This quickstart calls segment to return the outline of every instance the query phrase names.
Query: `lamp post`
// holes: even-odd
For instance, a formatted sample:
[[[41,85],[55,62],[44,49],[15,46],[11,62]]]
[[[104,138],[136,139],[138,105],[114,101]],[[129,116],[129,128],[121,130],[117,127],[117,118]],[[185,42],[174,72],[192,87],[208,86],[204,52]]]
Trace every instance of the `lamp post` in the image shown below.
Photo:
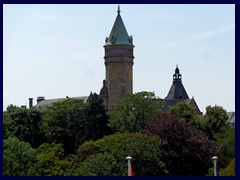
[[[217,163],[218,157],[217,156],[213,156],[212,158],[214,165],[214,176],[217,176]]]
[[[125,158],[128,160],[128,176],[131,176],[131,161],[132,157],[129,156]]]

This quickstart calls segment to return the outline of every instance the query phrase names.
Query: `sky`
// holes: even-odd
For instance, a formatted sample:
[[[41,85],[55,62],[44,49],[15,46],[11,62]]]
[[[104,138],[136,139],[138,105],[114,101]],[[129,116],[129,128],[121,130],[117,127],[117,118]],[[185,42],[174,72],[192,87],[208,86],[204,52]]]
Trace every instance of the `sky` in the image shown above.
[[[34,98],[35,106],[37,97],[42,96],[48,99],[83,96],[88,96],[91,91],[98,93],[102,86],[102,82],[105,78],[104,49],[105,38],[109,35],[117,14],[117,4],[74,4],[70,5],[42,4],[3,4],[3,111],[10,103],[19,106],[28,104],[28,98]],[[129,35],[133,35],[134,52],[133,81],[133,92],[148,91],[154,92],[159,98],[165,98],[172,84],[173,74],[177,64],[182,75],[182,82],[190,98],[194,97],[201,111],[205,113],[205,108],[209,105],[213,106],[218,105],[229,111],[235,111],[235,5],[227,4],[203,4],[199,5],[191,4],[120,4],[121,16]]]

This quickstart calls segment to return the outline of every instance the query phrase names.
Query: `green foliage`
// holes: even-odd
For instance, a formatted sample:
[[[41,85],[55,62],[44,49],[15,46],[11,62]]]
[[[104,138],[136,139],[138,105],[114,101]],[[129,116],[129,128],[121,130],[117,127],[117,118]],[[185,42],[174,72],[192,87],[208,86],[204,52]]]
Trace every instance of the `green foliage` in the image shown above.
[[[88,140],[96,140],[101,138],[105,135],[109,135],[112,134],[111,128],[107,126],[108,121],[108,117],[106,113],[106,110],[103,104],[103,100],[95,93],[93,94],[91,94],[91,96],[89,100],[89,104],[87,107],[86,111],[87,119],[85,124],[85,128],[83,134],[86,136],[82,139],[81,143]]]
[[[169,111],[170,113],[170,114],[178,116],[185,119],[188,123],[189,122],[194,118],[196,114],[192,106],[188,105],[185,101],[182,101],[178,103],[174,106],[170,107]]]
[[[76,146],[81,139],[84,135],[82,133],[85,127],[86,117],[86,113],[85,113],[87,105],[87,104],[82,101],[83,100],[73,99],[66,99],[68,100],[61,101],[54,103],[50,106],[43,112],[44,116],[43,117],[45,124],[46,135],[47,135],[49,142],[61,143],[68,154],[69,153],[73,153]]]
[[[61,144],[57,144],[53,143],[51,144],[45,143],[41,145],[41,146],[37,148],[37,152],[36,161],[33,165],[28,171],[29,175],[40,176],[63,176],[70,163],[69,161],[65,159],[64,155],[64,151]]]
[[[64,151],[61,144],[47,144],[45,143],[36,149],[31,148],[30,144],[24,142],[13,136],[12,136],[4,140],[4,157],[3,155],[4,162],[4,166],[3,172],[4,176],[51,176],[64,175],[68,167],[72,163],[64,157]]]
[[[214,166],[210,168],[209,167],[207,175],[205,176],[214,176]]]
[[[108,136],[94,142],[90,141],[86,142],[79,147],[77,153],[82,162],[81,169],[82,175],[105,175],[112,176],[116,175],[121,176],[127,176],[127,162],[126,157],[130,155],[133,159],[132,164],[134,172],[136,176],[147,175],[166,175],[167,173],[165,169],[164,164],[161,160],[160,154],[161,150],[159,145],[159,141],[156,137],[152,136],[144,136],[141,134],[133,134],[125,133],[123,134],[118,133]],[[95,165],[91,165],[92,162]],[[106,165],[109,164],[109,166]]]
[[[82,162],[80,160],[78,156],[73,154],[68,155],[65,159],[68,161],[68,165],[66,169],[65,168],[64,176],[79,176],[81,171],[80,168],[82,166],[80,166]]]
[[[189,123],[199,130],[203,131],[202,130],[203,122],[202,117],[197,114],[196,113],[194,109],[191,105],[188,105],[185,101],[181,101],[174,106],[170,107],[171,108],[167,111],[171,114],[179,117],[183,120]]]
[[[6,137],[10,135],[12,135],[16,136],[20,140],[30,143],[33,147],[37,147],[38,146],[43,142],[44,138],[40,128],[41,124],[41,119],[40,112],[36,109],[25,109],[11,105],[7,107],[7,111],[4,117],[4,132]]]
[[[24,142],[20,141],[17,137],[12,136],[5,139],[3,141],[3,152],[4,156],[3,157],[3,175],[6,176],[24,176],[28,175],[28,170],[32,165],[35,160],[36,155],[36,151],[32,148],[31,147],[29,143]]]
[[[138,92],[140,93],[130,94],[126,94],[111,108],[109,113],[110,115],[109,125],[114,131],[119,132],[138,132],[144,127],[151,116],[155,113],[160,111],[161,104],[160,99],[156,98],[155,94],[151,92]]]
[[[219,166],[221,167],[225,167],[234,157],[235,159],[235,128],[229,125],[225,125],[227,126],[223,126],[220,130],[218,134],[217,132],[214,136],[214,137],[219,145],[220,149],[219,160]]]
[[[235,158],[231,160],[229,164],[228,164],[226,168],[220,170],[219,174],[221,175],[219,176],[235,176]]]
[[[154,135],[158,136],[161,140],[160,142],[162,151],[162,155],[161,156],[163,161],[166,165],[166,169],[168,170],[171,175],[203,175],[207,174],[208,169],[212,166],[211,160],[212,156],[217,154],[217,146],[215,142],[211,141],[204,137],[190,124],[176,116],[171,115],[167,113],[160,113],[155,115],[142,132],[143,133],[149,135]]]
[[[45,124],[43,128],[46,129],[46,133],[49,140],[49,142],[62,143],[66,153],[74,153],[75,148],[79,145],[88,140],[95,140],[100,138],[111,133],[111,129],[107,125],[108,121],[108,117],[105,110],[101,99],[99,99],[98,95],[94,94],[91,96],[90,103],[86,103],[81,100],[75,99],[69,99],[62,101],[54,103],[50,106],[44,111],[44,120]]]
[[[206,113],[203,120],[203,129],[202,129],[205,133],[210,139],[215,140],[214,135],[215,134],[220,132],[220,129],[224,127],[225,126],[227,126],[226,122],[228,118],[227,113],[226,115],[226,110],[225,110],[220,106],[213,106],[215,107],[208,106],[206,109]]]
[[[8,113],[9,112],[5,111],[3,113],[3,127],[4,139],[7,139],[11,134],[11,132],[9,132],[7,124],[9,120],[8,119]]]
[[[89,176],[107,176],[112,175],[110,176],[119,175],[119,173],[114,173],[115,171],[114,169],[118,166],[117,161],[111,154],[107,153],[99,153],[91,156],[85,161],[82,163],[79,172],[80,170],[80,175]]]

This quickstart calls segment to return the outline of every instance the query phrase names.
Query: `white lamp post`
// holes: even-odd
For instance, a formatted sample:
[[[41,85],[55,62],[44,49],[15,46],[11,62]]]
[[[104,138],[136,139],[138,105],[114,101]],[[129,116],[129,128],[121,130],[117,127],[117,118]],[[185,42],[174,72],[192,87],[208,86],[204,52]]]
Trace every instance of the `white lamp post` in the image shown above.
[[[212,158],[214,165],[214,176],[217,176],[217,163],[218,157],[217,156],[213,156]]]
[[[128,160],[128,176],[131,176],[131,161],[132,157],[129,156],[125,158]]]

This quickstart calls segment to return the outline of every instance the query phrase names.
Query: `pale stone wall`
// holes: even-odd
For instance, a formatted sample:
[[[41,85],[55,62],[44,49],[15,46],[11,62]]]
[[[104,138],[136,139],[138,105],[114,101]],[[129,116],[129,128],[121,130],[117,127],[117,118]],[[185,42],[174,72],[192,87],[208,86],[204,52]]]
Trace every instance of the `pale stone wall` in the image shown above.
[[[133,54],[133,50],[134,46],[130,45],[110,45],[108,46],[104,46],[105,48],[105,57],[106,76],[106,80],[108,92],[108,105],[110,105],[120,99],[124,93],[132,93],[133,89],[133,61],[134,57]]]

